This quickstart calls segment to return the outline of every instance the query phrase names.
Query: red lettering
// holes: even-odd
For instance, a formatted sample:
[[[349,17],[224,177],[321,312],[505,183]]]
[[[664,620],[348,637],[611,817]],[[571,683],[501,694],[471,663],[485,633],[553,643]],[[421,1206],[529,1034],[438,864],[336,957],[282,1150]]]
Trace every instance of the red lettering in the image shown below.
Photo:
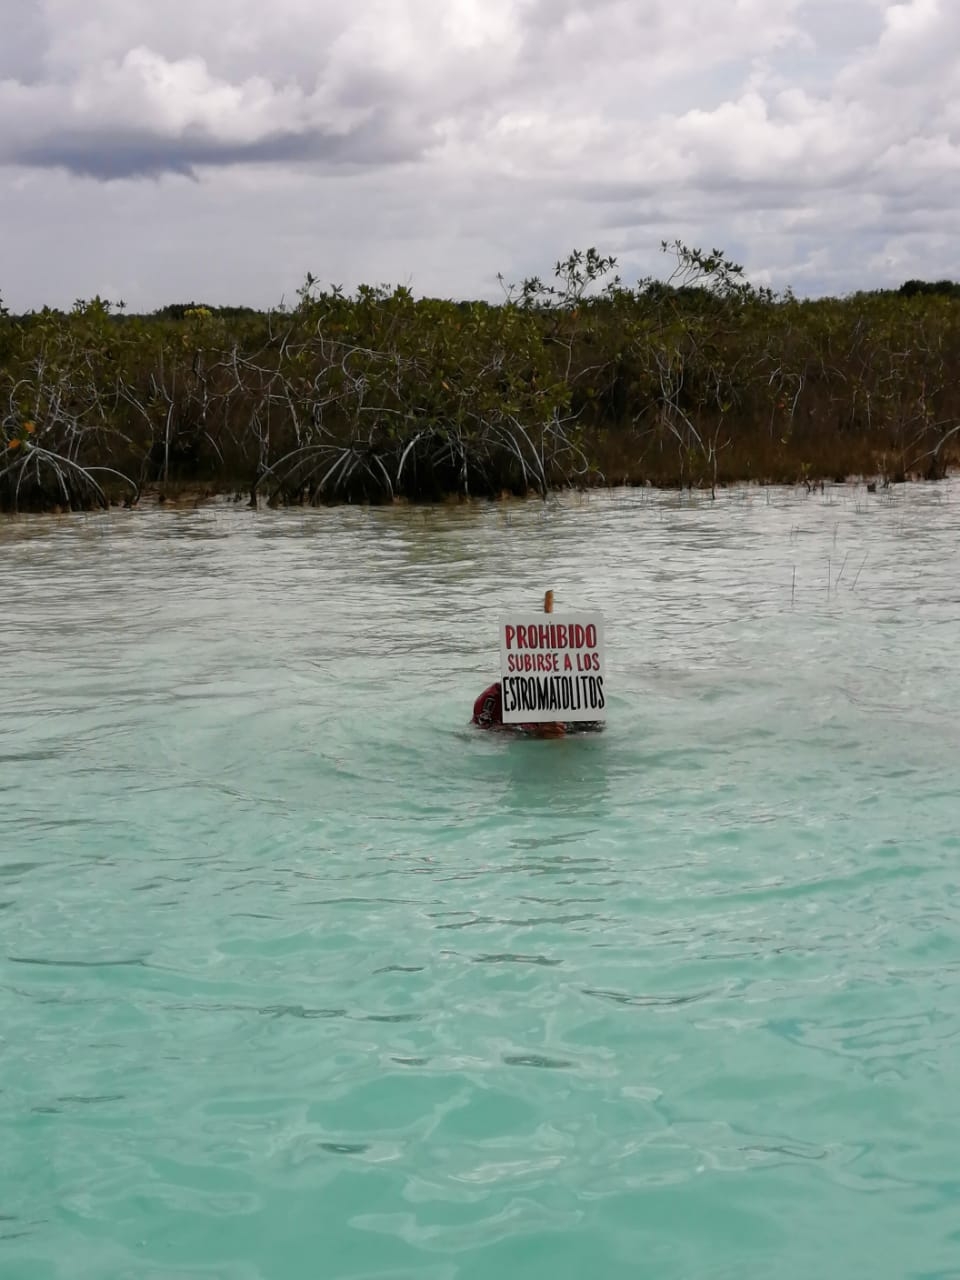
[[[505,649],[538,651],[555,650],[596,650],[598,643],[597,627],[592,624],[585,626],[581,624],[552,624],[506,625],[504,629]],[[595,656],[596,665],[591,668],[599,671],[599,656]],[[552,665],[549,670],[559,670],[558,666]],[[592,669],[583,664],[580,669]]]

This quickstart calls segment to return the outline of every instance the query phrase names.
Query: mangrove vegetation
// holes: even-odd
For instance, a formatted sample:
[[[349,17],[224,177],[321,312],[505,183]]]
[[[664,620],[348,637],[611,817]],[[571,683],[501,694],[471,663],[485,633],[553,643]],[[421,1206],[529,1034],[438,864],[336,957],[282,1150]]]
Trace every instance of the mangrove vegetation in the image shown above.
[[[960,456],[960,285],[910,280],[899,289],[808,300],[749,285],[740,266],[718,251],[704,252],[676,242],[662,245],[671,265],[664,278],[623,284],[615,260],[590,249],[557,262],[552,277],[507,284],[498,303],[417,298],[406,288],[362,286],[353,295],[308,276],[294,304],[268,312],[183,303],[143,317],[99,298],[13,317],[0,306],[0,510],[84,509],[182,493],[229,493],[251,503],[373,502],[547,493],[558,488],[643,484],[708,488],[739,481],[806,483],[860,476],[885,484],[916,477],[941,478]]]

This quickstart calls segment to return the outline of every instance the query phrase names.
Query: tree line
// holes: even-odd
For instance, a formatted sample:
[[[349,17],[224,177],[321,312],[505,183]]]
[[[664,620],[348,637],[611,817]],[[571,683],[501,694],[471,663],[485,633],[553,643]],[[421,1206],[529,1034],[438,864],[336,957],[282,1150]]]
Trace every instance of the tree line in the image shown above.
[[[209,492],[234,492],[253,503],[431,500],[457,495],[485,497],[614,484],[715,487],[738,481],[807,482],[861,475],[892,483],[912,477],[941,478],[956,461],[960,439],[960,285],[909,280],[899,288],[810,300],[749,285],[742,267],[719,250],[701,251],[675,241],[662,247],[672,266],[666,276],[624,284],[614,261],[591,248],[558,260],[550,277],[507,283],[500,303],[416,298],[407,288],[363,285],[351,294],[308,275],[293,305],[266,312],[185,302],[139,316],[99,298],[13,317],[0,306],[0,509],[94,508],[189,486]]]

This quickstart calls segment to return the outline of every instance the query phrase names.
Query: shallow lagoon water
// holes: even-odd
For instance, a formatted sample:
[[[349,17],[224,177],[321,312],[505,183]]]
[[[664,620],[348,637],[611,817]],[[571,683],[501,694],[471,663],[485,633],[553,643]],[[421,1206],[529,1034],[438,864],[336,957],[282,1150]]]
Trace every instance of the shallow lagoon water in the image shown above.
[[[960,1277],[960,575],[960,482],[886,490],[730,490],[711,500],[636,492],[498,507],[262,512],[230,507],[11,521],[0,526],[0,618],[5,692],[0,741],[0,1273],[11,1280],[300,1280],[491,1280],[495,1277],[925,1277]],[[610,708],[606,734],[560,742],[512,742],[467,728],[473,698],[496,674],[496,615],[536,604],[551,586],[561,610],[598,607],[606,614]]]

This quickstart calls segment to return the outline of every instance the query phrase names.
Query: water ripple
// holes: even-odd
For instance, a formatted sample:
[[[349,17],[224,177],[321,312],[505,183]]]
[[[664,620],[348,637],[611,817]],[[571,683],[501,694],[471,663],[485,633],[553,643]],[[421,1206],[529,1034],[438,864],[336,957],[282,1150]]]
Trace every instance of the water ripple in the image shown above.
[[[957,1275],[956,1093],[960,1084],[960,893],[956,881],[960,744],[956,548],[960,530],[960,482],[877,493],[837,486],[817,495],[744,488],[710,498],[639,491],[528,503],[385,510],[132,512],[0,523],[5,651],[29,655],[29,677],[8,679],[0,728],[0,1276],[142,1278],[486,1280],[495,1276],[805,1277],[814,1271],[884,1280]],[[550,585],[560,607],[602,608],[606,615],[612,711],[606,734],[547,744],[476,735],[466,724],[474,696],[496,675],[496,614],[535,603]]]

